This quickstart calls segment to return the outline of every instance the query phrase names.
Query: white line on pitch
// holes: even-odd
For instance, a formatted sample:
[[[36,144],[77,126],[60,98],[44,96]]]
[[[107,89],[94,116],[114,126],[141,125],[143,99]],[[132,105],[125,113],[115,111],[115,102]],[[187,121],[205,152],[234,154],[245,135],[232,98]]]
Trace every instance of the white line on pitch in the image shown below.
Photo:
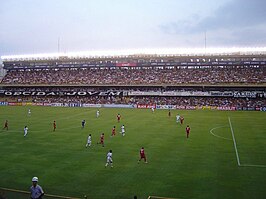
[[[236,142],[235,138],[234,133],[231,122],[230,117],[228,117],[230,127],[232,135],[234,146],[237,160],[238,166],[241,166],[240,163],[239,155],[238,154]]]
[[[266,168],[266,165],[258,165],[244,164],[239,165],[242,167],[257,167]]]
[[[221,136],[217,135],[213,133],[213,130],[221,128],[227,127],[229,126],[220,126],[218,127],[212,128],[210,131],[211,134],[216,137],[227,140],[232,140],[232,139]]]

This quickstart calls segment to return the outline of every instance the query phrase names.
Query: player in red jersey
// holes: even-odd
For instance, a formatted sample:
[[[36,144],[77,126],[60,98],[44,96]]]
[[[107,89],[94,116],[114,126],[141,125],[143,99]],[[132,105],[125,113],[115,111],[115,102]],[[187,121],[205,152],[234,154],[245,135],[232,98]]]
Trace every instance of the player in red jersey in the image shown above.
[[[145,163],[148,163],[146,157],[144,149],[144,148],[143,146],[140,150],[140,158],[138,162],[138,163],[142,160],[140,159],[144,159]]]
[[[8,130],[8,120],[6,120],[4,124],[4,126],[3,131],[4,129]]]
[[[181,125],[182,125],[184,121],[184,117],[182,116],[180,116],[180,121]]]
[[[103,148],[104,146],[104,133],[102,133],[100,137],[100,142],[97,142],[97,144],[101,144]]]
[[[186,130],[187,138],[189,138],[190,129],[189,125],[187,125]]]
[[[116,128],[115,125],[112,129],[112,135],[110,136],[115,136],[116,132]]]
[[[121,115],[119,114],[118,113],[117,118],[118,123],[119,123],[121,119]]]
[[[57,130],[56,129],[56,121],[54,121],[53,124],[53,131]]]

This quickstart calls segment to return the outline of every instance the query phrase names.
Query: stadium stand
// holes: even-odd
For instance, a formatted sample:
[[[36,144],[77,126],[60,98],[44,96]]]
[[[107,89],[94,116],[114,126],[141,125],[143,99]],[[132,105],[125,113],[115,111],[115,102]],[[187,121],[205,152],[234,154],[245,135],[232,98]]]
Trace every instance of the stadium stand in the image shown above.
[[[32,69],[28,70],[12,70],[8,71],[7,75],[3,78],[2,83],[5,84],[50,84],[59,85],[63,84],[76,85],[126,85],[139,85],[166,84],[170,85],[183,84],[202,84],[206,83],[210,84],[229,83],[257,84],[266,83],[266,79],[262,67],[256,68],[247,67],[249,68],[232,68],[188,69],[137,69],[133,70],[120,68],[116,69],[100,69],[78,68],[65,69],[37,70]]]
[[[234,107],[237,109],[254,110],[262,107],[266,107],[266,54],[248,54],[240,55],[235,55],[168,56],[148,55],[136,56],[72,58],[67,57],[47,58],[23,58],[3,59],[4,68],[7,72],[0,84],[1,88],[0,93],[2,102],[9,102],[13,103],[17,102],[44,103],[48,104],[55,103],[62,103],[65,107],[70,103],[80,107],[83,104],[123,104],[135,106],[142,105],[171,105],[181,107],[201,106],[220,107]]]

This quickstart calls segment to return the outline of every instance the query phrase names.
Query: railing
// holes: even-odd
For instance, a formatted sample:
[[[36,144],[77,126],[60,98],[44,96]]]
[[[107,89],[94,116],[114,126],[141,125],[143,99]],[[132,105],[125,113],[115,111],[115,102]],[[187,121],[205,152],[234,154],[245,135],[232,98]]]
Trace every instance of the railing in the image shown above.
[[[0,187],[0,199],[14,198],[19,199],[29,199],[30,193],[31,192],[26,191],[13,189],[9,188],[6,188]],[[46,194],[43,197],[43,199],[47,198],[54,199],[81,199],[81,198],[65,196],[49,194],[44,193]],[[85,196],[83,197],[87,199],[87,197]]]

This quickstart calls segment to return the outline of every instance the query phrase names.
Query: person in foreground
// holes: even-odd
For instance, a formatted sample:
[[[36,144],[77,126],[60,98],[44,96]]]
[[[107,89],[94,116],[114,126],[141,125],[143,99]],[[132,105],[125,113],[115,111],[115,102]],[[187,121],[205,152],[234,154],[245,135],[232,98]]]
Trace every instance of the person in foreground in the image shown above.
[[[32,186],[30,188],[30,195],[31,199],[42,199],[42,197],[44,194],[44,192],[41,186],[39,185],[38,184],[38,177],[33,177],[32,180]]]

